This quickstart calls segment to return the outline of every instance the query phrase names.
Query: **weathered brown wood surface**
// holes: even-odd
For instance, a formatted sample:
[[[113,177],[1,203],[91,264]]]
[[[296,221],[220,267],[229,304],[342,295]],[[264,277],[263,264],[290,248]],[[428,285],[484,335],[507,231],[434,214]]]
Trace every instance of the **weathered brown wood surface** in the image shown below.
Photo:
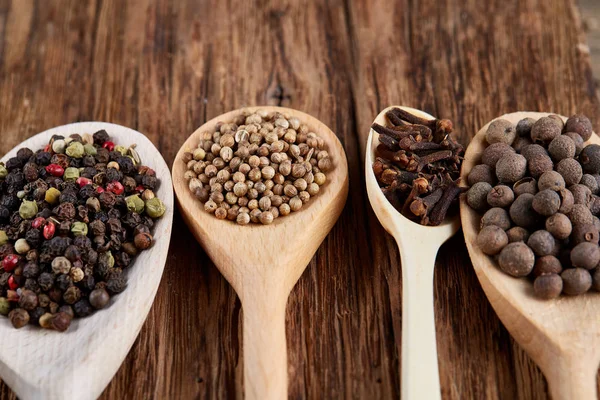
[[[600,109],[577,7],[571,0],[534,0],[507,2],[503,0],[343,1],[290,1],[100,0],[92,1],[0,0],[0,154],[26,138],[49,127],[76,121],[103,120],[129,126],[148,135],[170,163],[183,140],[207,119],[244,105],[265,104],[289,106],[310,113],[331,127],[344,144],[349,162],[351,185],[347,208],[291,294],[287,314],[290,398],[399,398],[399,366],[401,327],[401,285],[398,249],[371,212],[364,192],[362,155],[369,125],[380,109],[390,104],[410,105],[453,120],[464,145],[487,120],[509,111],[536,110],[569,114],[580,110],[599,121]],[[128,357],[102,398],[229,398],[241,393],[241,306],[235,294],[188,232],[180,217],[176,217],[171,250],[160,290],[145,326]],[[444,399],[485,398],[547,398],[547,385],[539,370],[509,336],[487,302],[472,268],[460,233],[439,252],[435,281],[437,331],[441,385]],[[13,398],[10,389],[3,385],[0,398]]]

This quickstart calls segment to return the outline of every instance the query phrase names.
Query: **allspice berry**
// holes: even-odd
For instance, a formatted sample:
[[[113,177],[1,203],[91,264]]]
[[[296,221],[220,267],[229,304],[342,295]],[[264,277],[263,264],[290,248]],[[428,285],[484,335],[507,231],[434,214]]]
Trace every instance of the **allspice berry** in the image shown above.
[[[559,210],[560,213],[566,214],[570,213],[574,205],[574,199],[573,195],[568,189],[562,188],[558,191],[558,193],[561,199],[561,206]]]
[[[492,185],[496,182],[496,177],[493,168],[486,164],[479,164],[474,166],[469,174],[467,179],[469,186],[473,186],[475,184],[479,182],[486,182]]]
[[[526,242],[528,239],[530,235],[529,231],[521,227],[517,226],[513,227],[506,231],[507,236],[509,241],[509,243],[518,242]]]
[[[586,207],[590,207],[593,200],[591,190],[587,186],[579,184],[570,185],[569,189],[573,195],[574,200],[574,204],[582,204],[586,206]]]
[[[593,128],[590,120],[586,116],[582,115],[573,115],[566,120],[565,127],[565,132],[572,132],[576,133],[582,137],[583,141],[587,141],[591,136],[593,132]]]
[[[589,208],[584,205],[580,204],[575,204],[572,208],[571,212],[567,214],[573,225],[586,224],[593,224],[593,216],[590,211]]]
[[[492,188],[490,184],[486,182],[478,182],[469,189],[466,194],[466,200],[468,205],[472,208],[476,210],[482,210],[487,208],[487,197]]]
[[[569,136],[561,135],[552,140],[548,147],[548,151],[553,160],[557,162],[563,159],[568,158],[572,158],[575,156],[576,148],[575,142]]]
[[[565,214],[557,213],[547,218],[545,224],[546,230],[552,234],[556,239],[563,240],[569,238],[572,232],[573,228],[571,222]]]
[[[534,178],[530,177],[526,177],[516,182],[513,186],[513,191],[516,197],[521,195],[527,193],[534,195],[538,192],[537,186],[537,182]]]
[[[500,143],[504,143],[510,145],[512,144],[516,136],[516,128],[510,121],[503,119],[497,119],[489,124],[486,134],[486,140],[489,144]]]
[[[582,137],[578,134],[573,132],[567,132],[563,135],[570,137],[573,141],[574,142],[576,147],[575,156],[579,156],[584,147],[584,141]]]
[[[563,279],[557,274],[546,274],[537,277],[534,282],[533,287],[535,296],[542,299],[550,299],[557,298],[561,293],[563,289]]]
[[[515,149],[511,146],[505,143],[494,143],[485,148],[482,154],[482,163],[491,167],[491,168],[495,168],[497,163],[502,157],[506,155],[515,153]]]
[[[556,167],[556,170],[563,178],[567,187],[580,182],[582,177],[583,173],[582,167],[578,161],[572,158],[567,158],[569,159],[564,159],[559,162]]]
[[[103,288],[99,288],[92,291],[89,296],[89,301],[92,306],[96,309],[101,309],[105,307],[108,303],[110,299],[110,296],[107,291]]]
[[[592,278],[592,288],[595,290],[600,292],[600,268],[596,268],[591,272]]]
[[[554,214],[559,210],[561,202],[559,195],[555,191],[548,189],[539,192],[535,195],[532,202],[532,206],[535,211],[539,214],[545,216],[550,216]]]
[[[560,274],[563,269],[560,261],[556,256],[548,255],[537,258],[535,264],[534,268],[532,272],[533,276],[536,277],[547,274]]]
[[[548,171],[552,171],[554,166],[552,160],[549,156],[540,154],[533,157],[528,160],[528,165],[529,171],[531,176],[537,179],[544,173]]]
[[[532,250],[525,244],[521,242],[507,244],[500,253],[498,260],[500,268],[506,273],[514,277],[525,277],[531,272],[534,266],[535,256]]]
[[[505,209],[496,207],[489,210],[482,216],[480,224],[480,228],[482,229],[487,226],[496,226],[500,227],[504,231],[508,230],[511,226],[511,222],[509,214]]]
[[[531,132],[531,137],[534,143],[538,143],[544,145],[548,145],[554,138],[558,137],[561,133],[561,126],[552,118],[546,117],[542,117],[536,121],[532,127]]]
[[[527,244],[533,251],[536,255],[540,257],[548,255],[555,255],[554,253],[557,248],[555,239],[548,231],[544,230],[538,230],[531,234],[527,242]]]
[[[477,237],[477,245],[481,250],[483,252],[488,255],[494,255],[499,253],[508,243],[508,238],[504,230],[499,227],[494,225],[490,225],[483,228],[479,233]]]
[[[521,120],[517,123],[516,127],[516,131],[518,136],[530,136],[531,130],[533,125],[536,121],[535,119],[531,118],[528,117]]]
[[[513,183],[519,180],[525,176],[527,169],[527,160],[520,154],[512,153],[514,154],[508,154],[502,157],[496,164],[496,175],[499,181],[503,183]]]
[[[579,161],[585,173],[594,174],[600,173],[600,145],[594,144],[590,144],[584,147],[579,157]]]
[[[510,217],[515,224],[524,228],[531,228],[535,226],[539,220],[539,216],[532,207],[534,195],[526,193],[517,197],[510,207],[509,214],[510,212]]]
[[[578,295],[582,294],[586,292],[591,288],[592,284],[592,278],[589,271],[585,269],[581,268],[570,268],[565,270],[561,273],[561,277],[563,280],[563,292],[568,295]]]
[[[570,256],[571,262],[573,266],[590,270],[596,267],[600,261],[600,248],[597,244],[588,242],[582,242],[575,246],[571,251]]]
[[[539,177],[538,182],[538,190],[542,191],[546,189],[557,191],[561,188],[565,188],[565,182],[562,176],[558,172],[554,171],[546,171]]]
[[[577,245],[581,243],[586,242],[592,243],[597,245],[599,243],[600,235],[598,230],[594,224],[578,224],[573,227],[572,234],[570,239],[573,244]]]
[[[600,175],[598,175],[584,174],[579,184],[583,185],[590,189],[590,192],[595,195],[600,191],[600,184],[597,178],[600,178]]]
[[[522,149],[521,154],[525,157],[527,161],[531,160],[534,157],[538,155],[544,155],[548,156],[548,153],[546,149],[542,146],[534,143],[534,144],[527,146]]]
[[[492,207],[502,207],[502,208],[510,206],[514,200],[514,193],[511,188],[505,185],[497,185],[489,192],[487,196],[487,200],[488,204]]]

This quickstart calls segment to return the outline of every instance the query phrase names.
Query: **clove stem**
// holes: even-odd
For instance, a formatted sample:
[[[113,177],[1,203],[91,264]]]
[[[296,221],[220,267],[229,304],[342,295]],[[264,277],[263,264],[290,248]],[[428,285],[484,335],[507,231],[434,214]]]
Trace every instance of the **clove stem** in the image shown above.
[[[451,182],[448,186],[444,191],[442,197],[432,210],[431,215],[429,221],[429,225],[433,226],[437,226],[441,224],[445,218],[448,210],[452,202],[461,192],[461,188],[455,182]]]

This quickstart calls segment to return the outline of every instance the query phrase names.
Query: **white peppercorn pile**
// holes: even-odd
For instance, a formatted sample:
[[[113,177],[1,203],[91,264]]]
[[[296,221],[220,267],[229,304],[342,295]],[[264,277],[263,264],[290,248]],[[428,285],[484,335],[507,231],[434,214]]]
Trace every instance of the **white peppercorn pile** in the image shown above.
[[[527,277],[533,281],[533,292],[538,298],[549,299],[565,294],[573,296],[585,293],[591,289],[600,291],[600,218],[600,145],[583,143],[593,135],[591,120],[582,115],[574,115],[565,121],[557,114],[538,119],[524,118],[515,125],[508,120],[498,119],[490,124],[486,133],[487,148],[482,152],[480,164],[471,170],[468,179],[470,187],[465,197],[468,205],[483,214],[476,243],[482,252],[496,259],[501,270],[514,277]]]
[[[298,119],[287,114],[258,110],[252,113],[244,111],[231,122],[218,122],[214,131],[202,132],[197,148],[184,154],[183,160],[188,166],[184,176],[192,193],[204,204],[204,209],[219,219],[234,221],[241,225],[252,223],[270,224],[277,218],[300,210],[312,197],[317,195],[327,179],[325,173],[332,169],[333,163],[326,149],[324,140]]]

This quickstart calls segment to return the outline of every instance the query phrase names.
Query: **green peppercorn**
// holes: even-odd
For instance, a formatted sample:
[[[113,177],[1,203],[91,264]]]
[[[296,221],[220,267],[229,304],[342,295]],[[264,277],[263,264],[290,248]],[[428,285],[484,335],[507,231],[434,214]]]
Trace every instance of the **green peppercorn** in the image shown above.
[[[7,243],[9,239],[5,231],[4,230],[0,230],[0,246],[1,246]]]
[[[71,233],[75,236],[87,236],[88,232],[88,227],[86,223],[77,221],[72,224],[71,229]]]
[[[85,143],[84,148],[85,154],[93,156],[96,156],[97,154],[97,150],[94,146],[93,144],[88,144],[90,143],[86,144]]]
[[[107,265],[109,269],[110,268],[114,268],[115,261],[111,251],[108,251],[103,253],[99,254],[98,261],[99,264]]]
[[[155,197],[154,198],[147,200],[145,204],[146,208],[146,213],[149,217],[154,218],[159,218],[163,216],[166,210],[166,206],[164,204],[159,198]]]
[[[136,194],[137,195],[132,195],[125,198],[126,204],[129,211],[134,212],[141,214],[144,210],[145,204],[143,200]]]
[[[36,202],[32,201],[24,200],[21,204],[19,210],[19,215],[24,219],[30,219],[34,217],[38,212],[38,207]]]
[[[45,196],[45,201],[50,204],[54,204],[58,203],[61,193],[58,189],[51,187],[46,191]]]
[[[8,175],[8,171],[4,165],[0,163],[0,179],[4,179]]]
[[[73,167],[68,167],[70,168],[66,168],[64,174],[63,179],[66,181],[73,181],[80,177],[79,170],[80,169]]]
[[[7,316],[10,311],[10,303],[6,297],[0,297],[0,314]]]
[[[76,158],[81,158],[85,155],[85,151],[84,147],[82,143],[73,141],[69,145],[66,150],[66,154],[71,157]]]
[[[114,151],[118,152],[119,153],[124,156],[128,155],[127,154],[127,149],[123,146],[117,145],[116,147],[115,145]]]

